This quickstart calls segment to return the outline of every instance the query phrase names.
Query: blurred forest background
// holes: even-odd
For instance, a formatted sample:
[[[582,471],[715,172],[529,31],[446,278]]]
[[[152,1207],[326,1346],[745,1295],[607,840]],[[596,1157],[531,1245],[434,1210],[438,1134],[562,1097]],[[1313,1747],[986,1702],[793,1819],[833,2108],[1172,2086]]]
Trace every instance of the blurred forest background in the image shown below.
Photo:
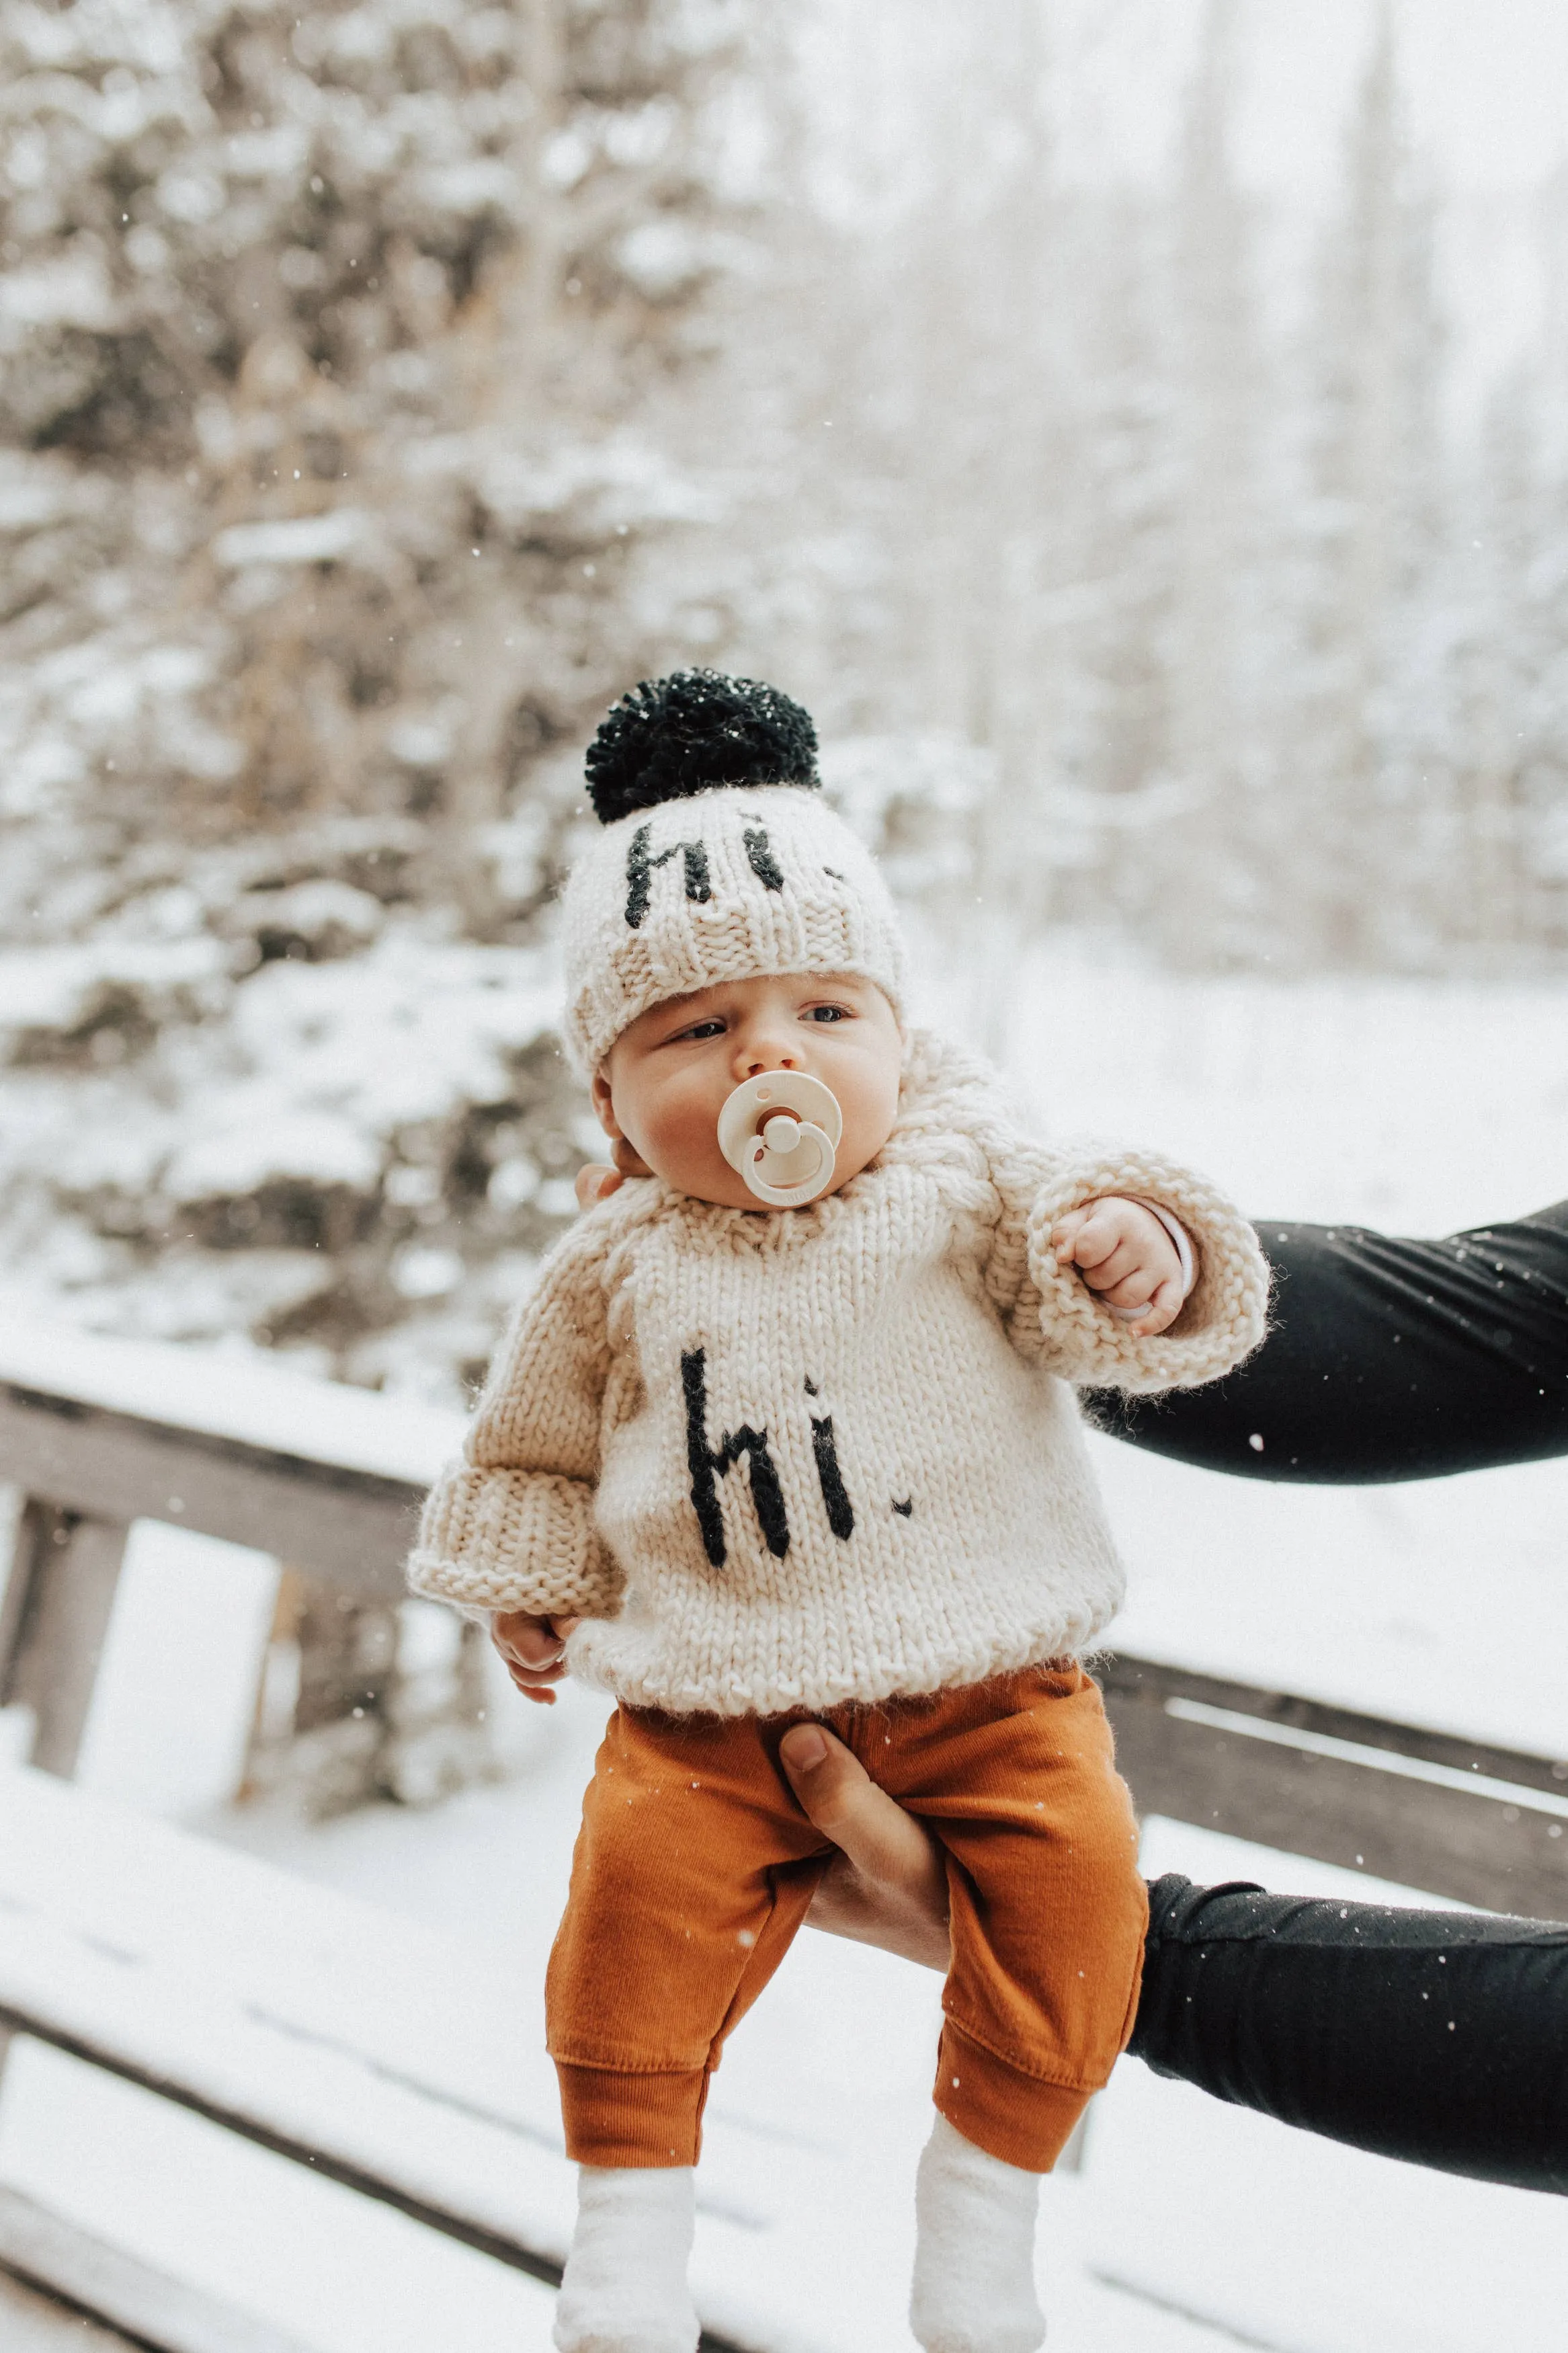
[[[580,751],[603,707],[636,678],[697,660],[772,677],[816,710],[831,781],[946,953],[973,971],[993,1039],[1019,944],[1065,926],[1182,971],[1531,973],[1568,959],[1568,176],[1543,177],[1526,233],[1542,294],[1531,338],[1479,386],[1441,259],[1464,221],[1436,164],[1410,138],[1396,17],[1361,10],[1326,201],[1300,216],[1237,166],[1236,94],[1270,8],[1228,0],[1190,9],[1173,124],[1152,168],[1063,166],[1115,8],[1029,0],[469,0],[4,1],[0,30],[0,1230],[8,1293],[107,1329],[287,1349],[346,1379],[456,1399],[569,1204],[592,1135],[553,1040],[549,897],[581,822]]]

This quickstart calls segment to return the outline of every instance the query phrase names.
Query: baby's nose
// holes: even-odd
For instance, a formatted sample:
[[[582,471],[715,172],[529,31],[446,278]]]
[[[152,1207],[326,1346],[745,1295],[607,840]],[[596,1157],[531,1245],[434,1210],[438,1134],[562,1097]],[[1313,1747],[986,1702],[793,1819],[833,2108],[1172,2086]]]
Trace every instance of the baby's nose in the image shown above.
[[[739,1039],[734,1061],[735,1075],[740,1079],[751,1078],[769,1070],[788,1070],[801,1067],[793,1039],[773,1039],[762,1032]]]

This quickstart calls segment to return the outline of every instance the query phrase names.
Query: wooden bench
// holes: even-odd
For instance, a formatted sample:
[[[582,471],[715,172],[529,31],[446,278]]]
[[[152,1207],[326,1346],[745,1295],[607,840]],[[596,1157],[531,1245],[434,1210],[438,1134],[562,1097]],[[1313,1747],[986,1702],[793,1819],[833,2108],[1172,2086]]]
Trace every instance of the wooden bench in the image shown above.
[[[259,1862],[88,1795],[37,1769],[0,1773],[0,2021],[536,2278],[556,2281],[574,2212],[574,2173],[562,2147],[552,2071],[540,2046],[537,2017],[508,1957],[299,1881]],[[708,2127],[693,2278],[709,2353],[860,2353],[840,2283],[879,2259],[864,2244],[855,2150],[812,2147],[753,2117],[738,2124],[717,2112]],[[0,2192],[0,2262],[172,2353],[285,2353],[275,2334],[150,2273],[25,2200]]]
[[[535,2019],[497,1961],[64,1788],[80,1741],[130,1522],[149,1517],[265,1549],[346,1595],[395,1599],[418,1498],[459,1435],[457,1417],[207,1353],[13,1327],[0,1340],[0,1475],[26,1495],[15,1561],[0,1608],[0,1697],[35,1711],[34,1764],[0,1785],[0,2022],[138,2084],[519,2270],[553,2280],[566,2243],[572,2189]],[[1145,1659],[1121,1656],[1100,1669],[1124,1768],[1142,1809],[1485,1906],[1552,1917],[1568,1914],[1568,1765]],[[696,2276],[710,2346],[834,2353],[847,2337],[834,2284],[869,2263],[853,2160],[731,2131],[714,2120]],[[12,2196],[0,2199],[0,2261],[171,2353],[284,2353],[254,2322],[213,2309]]]

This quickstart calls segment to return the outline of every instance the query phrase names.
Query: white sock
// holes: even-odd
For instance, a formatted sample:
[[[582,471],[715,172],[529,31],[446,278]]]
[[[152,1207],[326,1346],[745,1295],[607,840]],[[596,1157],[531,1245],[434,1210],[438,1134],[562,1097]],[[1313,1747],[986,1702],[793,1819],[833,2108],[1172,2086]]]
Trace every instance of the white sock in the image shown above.
[[[694,2231],[694,2174],[692,2168],[605,2168],[580,2166],[578,2214],[556,2310],[552,2341],[561,2353],[695,2353],[700,2327],[685,2278]]]
[[[916,2194],[918,2234],[910,2315],[912,2332],[925,2353],[1035,2353],[1045,2338],[1045,2322],[1035,2293],[1033,2259],[1039,2178],[996,2159],[969,2142],[939,2113],[919,2166]]]

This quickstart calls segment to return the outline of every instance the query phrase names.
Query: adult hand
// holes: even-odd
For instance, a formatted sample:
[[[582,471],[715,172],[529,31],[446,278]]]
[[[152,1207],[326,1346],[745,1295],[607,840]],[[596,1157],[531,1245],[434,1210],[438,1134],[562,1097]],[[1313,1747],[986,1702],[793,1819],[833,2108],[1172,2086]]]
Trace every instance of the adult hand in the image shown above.
[[[553,1685],[565,1676],[564,1646],[567,1636],[581,1620],[574,1617],[543,1617],[520,1611],[496,1612],[491,1619],[491,1638],[516,1688],[529,1699],[546,1704],[554,1704]]]
[[[874,1783],[850,1750],[819,1725],[808,1723],[791,1727],[781,1743],[781,1761],[795,1795],[811,1822],[839,1849],[819,1885],[806,1916],[809,1925],[837,1935],[873,1945],[946,1974],[951,1958],[946,1867],[942,1847],[916,1820]]]
[[[619,1188],[624,1180],[615,1168],[605,1163],[587,1163],[579,1169],[574,1179],[574,1187],[579,1209],[584,1211]]]
[[[579,1210],[585,1210],[614,1193],[628,1176],[646,1177],[653,1173],[625,1138],[616,1136],[610,1143],[614,1166],[597,1162],[585,1164],[577,1173],[574,1184]]]

